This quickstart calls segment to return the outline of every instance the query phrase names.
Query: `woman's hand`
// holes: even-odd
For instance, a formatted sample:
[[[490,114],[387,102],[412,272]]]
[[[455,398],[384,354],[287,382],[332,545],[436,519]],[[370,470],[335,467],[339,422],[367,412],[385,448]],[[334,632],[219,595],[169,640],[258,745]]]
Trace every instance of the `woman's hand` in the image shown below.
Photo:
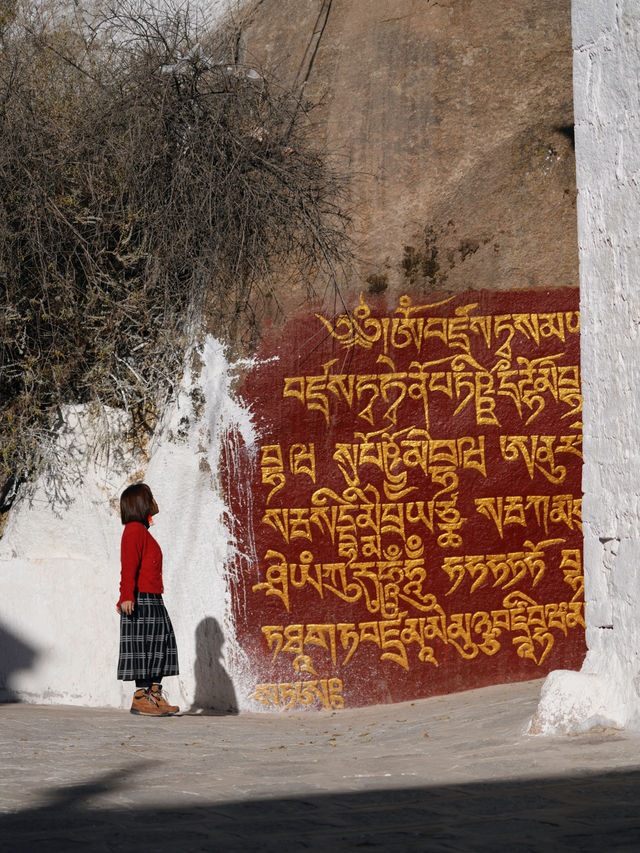
[[[126,615],[131,615],[133,611],[134,607],[134,601],[124,601],[116,608],[119,613],[123,613]]]

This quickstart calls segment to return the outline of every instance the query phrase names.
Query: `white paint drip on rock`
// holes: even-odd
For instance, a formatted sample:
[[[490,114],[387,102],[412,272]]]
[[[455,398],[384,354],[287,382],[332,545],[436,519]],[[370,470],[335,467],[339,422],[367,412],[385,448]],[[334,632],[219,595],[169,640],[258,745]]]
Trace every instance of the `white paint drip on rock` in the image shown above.
[[[4,698],[17,697],[24,701],[126,707],[131,699],[131,686],[115,680],[119,619],[115,611],[119,580],[119,543],[122,529],[118,509],[118,496],[125,486],[142,475],[153,490],[161,510],[152,529],[164,552],[165,600],[177,634],[181,676],[166,680],[167,691],[182,706],[248,707],[252,688],[241,648],[236,645],[231,615],[228,569],[236,546],[225,519],[226,509],[217,472],[225,431],[235,431],[250,447],[256,439],[251,413],[234,398],[231,387],[237,365],[228,364],[222,344],[207,336],[199,357],[201,370],[187,368],[177,396],[155,438],[144,470],[135,471],[137,461],[130,458],[124,466],[85,460],[83,481],[73,489],[74,500],[68,510],[56,515],[47,502],[40,483],[30,501],[23,498],[13,507],[0,544],[0,575],[3,593],[0,602],[0,629],[6,653],[0,668],[6,686]],[[67,410],[64,437],[85,449],[94,428],[86,411],[76,408]]]

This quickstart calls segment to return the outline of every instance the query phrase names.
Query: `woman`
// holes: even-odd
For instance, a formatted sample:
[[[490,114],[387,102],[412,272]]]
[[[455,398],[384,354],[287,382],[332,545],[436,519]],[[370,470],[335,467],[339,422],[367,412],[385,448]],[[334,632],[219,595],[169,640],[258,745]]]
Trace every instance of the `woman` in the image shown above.
[[[136,686],[130,713],[158,716],[167,716],[178,712],[180,708],[168,704],[162,692],[161,682],[164,676],[177,675],[179,671],[176,643],[171,622],[163,602],[162,551],[148,530],[153,516],[158,513],[158,507],[149,487],[142,482],[125,488],[120,500],[121,519],[124,526],[121,544],[121,571],[120,596],[116,608],[121,617],[118,679],[125,681],[135,680]]]

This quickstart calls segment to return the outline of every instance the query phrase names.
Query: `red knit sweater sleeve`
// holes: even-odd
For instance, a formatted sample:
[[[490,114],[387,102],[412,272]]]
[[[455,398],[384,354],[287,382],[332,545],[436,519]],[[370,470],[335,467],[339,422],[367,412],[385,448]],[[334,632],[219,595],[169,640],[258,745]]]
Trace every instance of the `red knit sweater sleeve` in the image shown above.
[[[142,560],[146,529],[141,523],[133,522],[125,525],[121,542],[121,573],[119,606],[123,601],[134,601],[137,577]]]

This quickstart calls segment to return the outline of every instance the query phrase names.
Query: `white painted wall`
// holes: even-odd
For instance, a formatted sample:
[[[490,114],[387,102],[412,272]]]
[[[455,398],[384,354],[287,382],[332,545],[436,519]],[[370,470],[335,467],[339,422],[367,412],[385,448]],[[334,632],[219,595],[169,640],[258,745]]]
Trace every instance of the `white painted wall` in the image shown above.
[[[580,264],[582,367],[584,402],[584,489],[585,585],[588,654],[581,673],[554,672],[547,678],[533,726],[537,732],[577,731],[597,724],[640,728],[640,701],[638,690],[640,667],[640,134],[640,2],[636,0],[573,0],[574,92],[578,198],[578,225]]]
[[[0,645],[3,650],[0,671],[8,675],[8,690],[23,701],[125,707],[131,702],[132,686],[115,680],[120,622],[114,606],[118,598],[120,526],[118,496],[127,484],[142,475],[156,496],[160,509],[152,530],[164,553],[165,600],[175,628],[182,674],[165,682],[170,698],[182,706],[247,707],[252,685],[246,683],[241,649],[236,648],[230,617],[227,564],[234,548],[224,519],[225,507],[216,476],[223,431],[236,428],[249,443],[253,440],[251,418],[231,396],[232,368],[226,361],[221,344],[207,337],[201,353],[202,369],[197,377],[187,372],[175,405],[170,411],[142,471],[133,459],[127,472],[96,464],[88,465],[83,483],[74,489],[75,500],[67,511],[56,517],[39,486],[31,503],[24,499],[12,509],[0,546]],[[85,412],[75,410],[68,413],[69,437],[92,429]],[[204,392],[206,404],[196,417],[190,393],[195,384]],[[170,432],[176,434],[183,418],[188,417],[186,438],[171,441]]]

